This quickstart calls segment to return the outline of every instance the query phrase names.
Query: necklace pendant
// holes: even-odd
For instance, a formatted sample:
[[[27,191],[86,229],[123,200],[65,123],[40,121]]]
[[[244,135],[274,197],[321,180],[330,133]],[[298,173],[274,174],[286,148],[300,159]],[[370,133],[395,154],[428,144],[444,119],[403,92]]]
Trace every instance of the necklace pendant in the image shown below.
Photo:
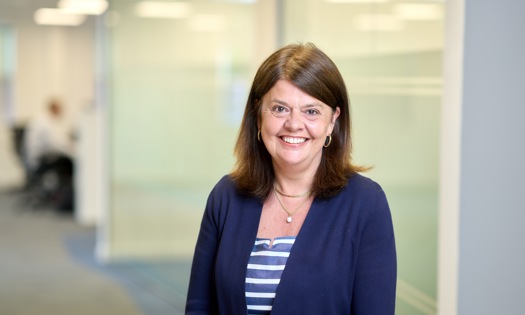
[[[288,216],[286,220],[287,223],[291,223],[293,220],[291,216]]]

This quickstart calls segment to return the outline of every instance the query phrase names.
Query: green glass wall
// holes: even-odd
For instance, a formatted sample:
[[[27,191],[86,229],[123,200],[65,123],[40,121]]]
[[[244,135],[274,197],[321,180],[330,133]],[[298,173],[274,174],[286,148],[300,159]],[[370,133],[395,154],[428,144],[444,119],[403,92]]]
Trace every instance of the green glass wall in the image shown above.
[[[9,25],[0,23],[0,120],[3,124],[8,122],[10,112],[12,104],[12,98],[13,88],[12,84],[14,73],[13,65],[15,61],[14,55],[15,45],[15,41],[12,28]]]
[[[259,61],[255,60],[256,23],[255,12],[257,5],[230,1],[159,2],[114,0],[106,17],[110,50],[110,76],[111,80],[109,130],[110,142],[110,207],[107,246],[110,256],[116,258],[142,256],[150,257],[182,255],[187,256],[192,253],[198,226],[207,195],[215,183],[233,167],[233,147],[253,70]]]
[[[373,170],[365,174],[378,181],[383,187],[389,199],[394,221],[398,253],[398,285],[397,314],[409,315],[436,314],[437,229],[438,189],[438,158],[441,92],[442,85],[441,74],[444,22],[444,3],[437,1],[354,1],[286,0],[283,9],[283,42],[312,41],[334,58],[344,77],[348,87],[352,106],[353,134],[355,151],[354,158],[356,163],[372,166]]]
[[[347,1],[300,0],[228,1],[168,1],[165,7],[156,7],[145,1],[113,0],[106,20],[110,47],[109,133],[110,137],[110,194],[108,248],[111,257],[191,257],[201,216],[209,189],[233,167],[233,147],[251,79],[262,59],[279,46],[292,42],[313,42],[333,58],[343,74],[350,94],[354,127],[355,162],[374,167],[367,174],[383,186],[390,201],[397,237],[399,273],[397,315],[436,314],[438,140],[441,93],[441,69],[444,3],[439,1]]]

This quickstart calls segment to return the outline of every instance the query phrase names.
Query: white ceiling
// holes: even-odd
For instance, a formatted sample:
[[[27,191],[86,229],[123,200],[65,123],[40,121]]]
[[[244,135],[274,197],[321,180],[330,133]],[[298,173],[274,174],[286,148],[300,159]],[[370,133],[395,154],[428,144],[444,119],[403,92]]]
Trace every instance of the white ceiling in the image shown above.
[[[58,0],[0,0],[0,21],[10,21],[14,19],[25,18],[32,19],[33,14],[36,9],[44,7],[52,8],[56,8]]]
[[[47,6],[51,7],[55,6],[56,7],[58,0],[1,0],[0,3],[0,9],[4,9],[31,10],[40,7]]]

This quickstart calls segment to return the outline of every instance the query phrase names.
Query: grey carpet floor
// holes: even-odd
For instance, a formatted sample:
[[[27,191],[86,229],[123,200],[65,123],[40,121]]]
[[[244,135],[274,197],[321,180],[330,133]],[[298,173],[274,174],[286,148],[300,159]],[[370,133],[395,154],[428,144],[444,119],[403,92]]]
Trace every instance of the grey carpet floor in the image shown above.
[[[51,209],[19,207],[20,196],[16,193],[0,193],[0,315],[159,315],[174,315],[183,314],[184,302],[187,286],[190,264],[190,259],[167,261],[130,261],[101,265],[94,260],[95,228],[79,226],[70,215],[59,214]]]

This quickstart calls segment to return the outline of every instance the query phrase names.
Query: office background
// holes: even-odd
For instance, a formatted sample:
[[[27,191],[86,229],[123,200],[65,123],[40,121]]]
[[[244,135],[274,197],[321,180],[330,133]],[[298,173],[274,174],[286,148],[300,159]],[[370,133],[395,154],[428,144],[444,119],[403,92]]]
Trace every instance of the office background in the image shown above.
[[[338,1],[304,0],[156,2],[113,0],[104,15],[90,16],[79,26],[36,26],[31,16],[20,12],[13,6],[3,9],[0,26],[2,123],[1,146],[8,147],[8,126],[25,122],[39,110],[50,95],[59,95],[66,101],[71,119],[78,121],[79,130],[78,157],[78,204],[76,216],[79,223],[98,226],[96,257],[103,263],[125,260],[191,257],[200,219],[209,189],[232,168],[234,143],[250,83],[259,63],[279,46],[293,42],[313,42],[333,58],[345,78],[351,99],[356,162],[375,167],[366,174],[381,183],[388,196],[393,216],[398,247],[399,275],[397,314],[437,314],[438,276],[438,221],[445,222],[437,209],[446,202],[440,201],[439,188],[450,175],[442,173],[444,128],[450,128],[449,116],[442,114],[451,103],[444,102],[443,69],[451,62],[444,60],[444,50],[453,48],[456,32],[480,22],[476,17],[491,12],[492,1],[484,1],[479,10],[465,11],[463,0],[452,4],[441,1]],[[8,186],[20,180],[21,173],[13,157],[4,152],[0,160],[3,174],[0,185]],[[448,29],[449,46],[445,47],[445,30],[454,23],[458,29]],[[520,4],[510,1],[508,11],[519,11]],[[523,156],[523,145],[517,144],[511,151],[518,149],[517,157]],[[514,215],[519,206],[510,201],[509,211]],[[509,113],[519,114],[524,110],[512,108]],[[476,43],[477,32],[468,43]],[[49,8],[56,6],[55,1],[48,1]]]
[[[399,257],[399,290],[398,311],[402,314],[435,313],[436,301],[438,145],[442,80],[441,73],[443,42],[443,3],[414,3],[400,2],[352,4],[321,1],[231,2],[199,2],[155,10],[159,14],[146,14],[146,3],[115,1],[112,8],[116,12],[114,24],[109,30],[109,62],[111,70],[110,116],[109,120],[110,150],[111,216],[101,250],[112,258],[139,255],[191,255],[198,225],[207,194],[215,182],[232,168],[232,151],[250,83],[258,66],[268,54],[281,45],[292,42],[312,41],[334,58],[348,85],[352,106],[356,162],[375,166],[369,174],[383,185],[389,197],[396,227]],[[167,20],[166,15],[178,17]]]

